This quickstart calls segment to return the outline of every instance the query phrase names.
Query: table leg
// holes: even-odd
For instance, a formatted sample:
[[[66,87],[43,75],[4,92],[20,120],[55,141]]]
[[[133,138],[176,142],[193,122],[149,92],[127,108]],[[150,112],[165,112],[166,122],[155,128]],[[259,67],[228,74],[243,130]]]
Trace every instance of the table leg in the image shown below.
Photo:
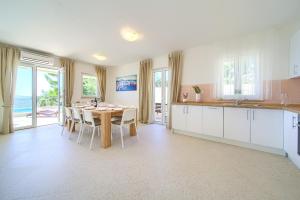
[[[130,124],[130,136],[136,136],[137,134],[136,129],[136,125],[137,124],[134,123]]]
[[[70,131],[70,129],[71,123],[69,119],[67,119],[67,130]]]
[[[70,129],[70,133],[75,132],[75,123],[76,122],[72,121]]]
[[[101,145],[102,148],[107,148],[111,146],[111,113],[107,112],[108,113],[101,113]]]

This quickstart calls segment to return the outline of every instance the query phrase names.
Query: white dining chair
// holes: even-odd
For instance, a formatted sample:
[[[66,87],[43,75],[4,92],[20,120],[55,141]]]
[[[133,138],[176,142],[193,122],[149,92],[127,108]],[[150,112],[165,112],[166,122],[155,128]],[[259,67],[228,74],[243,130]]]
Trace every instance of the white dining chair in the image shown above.
[[[63,126],[61,133],[61,135],[63,135],[65,127],[66,122],[68,127],[68,129],[71,125],[71,123],[73,119],[72,115],[72,111],[71,108],[67,107],[65,107],[65,118]]]
[[[81,110],[78,108],[74,107],[73,109],[72,107],[73,117],[73,121],[74,119],[75,123],[79,123],[80,127],[77,140],[77,143],[79,143],[80,136],[82,131],[83,125],[83,117],[81,113]]]
[[[128,108],[123,111],[123,114],[121,120],[113,120],[111,123],[115,125],[119,125],[120,127],[120,132],[121,138],[122,148],[124,148],[124,138],[123,128],[124,126],[128,126],[128,127],[132,124],[136,124],[136,109],[134,108]]]
[[[80,144],[82,137],[84,133],[84,130],[86,126],[92,128],[93,128],[91,141],[90,144],[90,149],[94,148],[93,147],[93,142],[95,134],[96,128],[98,129],[98,135],[100,135],[100,127],[101,123],[100,119],[96,118],[94,118],[91,110],[83,110],[83,127],[80,135],[78,139],[78,143]]]

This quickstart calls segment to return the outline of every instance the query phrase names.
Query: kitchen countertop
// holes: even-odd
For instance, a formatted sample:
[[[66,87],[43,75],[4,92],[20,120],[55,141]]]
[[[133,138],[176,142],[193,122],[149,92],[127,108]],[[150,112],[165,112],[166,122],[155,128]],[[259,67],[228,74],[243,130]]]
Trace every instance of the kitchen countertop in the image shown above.
[[[276,104],[260,102],[243,102],[237,105],[233,102],[197,102],[189,101],[187,102],[183,102],[173,103],[173,105],[190,105],[207,106],[226,107],[248,108],[254,108],[261,109],[259,108],[266,109],[272,109],[287,110],[293,112],[299,113],[300,115],[300,104],[293,104],[285,106],[281,104]]]

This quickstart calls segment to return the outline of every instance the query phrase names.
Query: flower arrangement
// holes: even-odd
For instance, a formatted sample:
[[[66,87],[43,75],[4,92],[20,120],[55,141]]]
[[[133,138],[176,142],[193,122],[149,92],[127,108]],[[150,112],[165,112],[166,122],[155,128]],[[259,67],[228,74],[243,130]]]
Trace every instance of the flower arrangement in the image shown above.
[[[188,98],[188,93],[186,92],[187,93],[183,93],[183,102],[187,102]]]
[[[196,94],[201,94],[202,92],[202,91],[200,87],[195,85],[196,86],[192,86]]]

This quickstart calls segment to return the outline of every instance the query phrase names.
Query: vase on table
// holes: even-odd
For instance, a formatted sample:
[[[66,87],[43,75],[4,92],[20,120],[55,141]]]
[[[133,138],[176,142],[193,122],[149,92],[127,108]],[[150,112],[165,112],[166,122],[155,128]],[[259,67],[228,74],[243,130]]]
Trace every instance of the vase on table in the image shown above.
[[[196,102],[200,102],[201,100],[201,93],[196,93],[196,94],[195,98]]]

